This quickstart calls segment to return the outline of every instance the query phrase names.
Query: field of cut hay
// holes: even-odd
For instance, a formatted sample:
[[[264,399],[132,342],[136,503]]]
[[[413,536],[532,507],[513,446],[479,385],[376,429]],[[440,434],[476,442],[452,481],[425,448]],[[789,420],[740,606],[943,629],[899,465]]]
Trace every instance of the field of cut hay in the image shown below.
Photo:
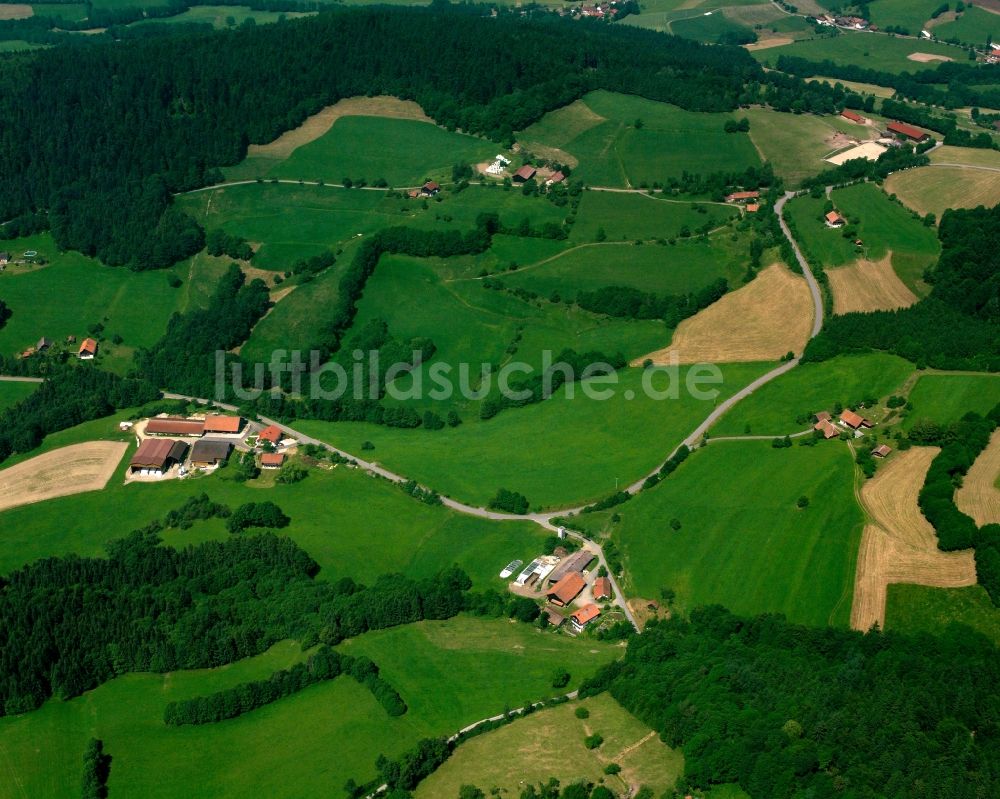
[[[639,365],[647,358],[658,364],[667,364],[675,354],[680,363],[712,362],[716,363],[776,360],[790,351],[800,353],[808,338],[812,322],[812,304],[809,291],[804,279],[793,274],[783,266],[775,264],[765,269],[748,285],[728,294],[712,305],[679,325],[669,346],[636,360]]]
[[[979,526],[994,523],[1000,523],[1000,488],[996,485],[1000,474],[1000,430],[994,432],[989,445],[980,455],[969,470],[960,489],[956,492],[956,504],[959,509],[974,519]]]
[[[25,4],[0,4],[0,20],[9,20],[24,19],[33,16],[33,10],[32,6]]]
[[[859,550],[850,626],[858,630],[868,630],[875,622],[884,628],[887,587],[890,583],[903,583],[952,588],[976,584],[976,573],[972,550],[946,553],[938,550],[935,531],[922,515],[917,504],[917,497],[931,462],[939,450],[933,447],[917,447],[896,454],[860,491],[860,500],[873,520],[865,528]]]
[[[939,218],[947,208],[973,208],[979,205],[992,206],[1000,202],[1000,172],[989,169],[979,169],[972,165],[950,165],[943,163],[895,173],[886,180],[886,190],[894,194],[908,207],[921,214],[933,213]]]
[[[892,265],[892,253],[878,261],[859,260],[854,265],[826,270],[834,301],[834,314],[905,308],[917,302],[917,297],[899,278]]]
[[[102,489],[111,477],[128,447],[124,442],[95,441],[64,447],[27,460],[0,472],[0,511],[63,496]]]

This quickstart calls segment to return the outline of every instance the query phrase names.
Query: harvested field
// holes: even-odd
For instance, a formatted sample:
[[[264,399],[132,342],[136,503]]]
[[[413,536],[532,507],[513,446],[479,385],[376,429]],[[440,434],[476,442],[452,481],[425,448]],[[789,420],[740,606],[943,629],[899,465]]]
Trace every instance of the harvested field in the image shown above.
[[[775,37],[771,38],[762,39],[756,42],[744,45],[745,49],[750,51],[767,49],[791,44],[795,41],[791,38],[785,37]]]
[[[0,472],[0,512],[15,507],[73,494],[102,489],[111,477],[128,447],[124,442],[94,441],[65,447],[51,451],[13,466]]]
[[[940,61],[952,61],[953,59],[946,56],[935,54],[931,54],[920,52],[915,52],[907,56],[908,59],[917,62],[924,63]]]
[[[953,165],[937,164],[903,171],[890,175],[885,184],[886,191],[894,194],[908,207],[920,214],[935,213],[939,219],[947,208],[973,208],[979,205],[990,207],[1000,202],[1000,172],[996,167],[978,168],[973,165]],[[997,155],[991,151],[984,151],[993,156]]]
[[[777,360],[790,351],[800,353],[808,339],[812,323],[812,301],[804,278],[793,274],[783,266],[775,264],[765,269],[749,284],[726,295],[709,307],[678,325],[670,346],[634,360],[633,365],[641,365],[647,358],[658,364],[669,364],[675,356],[681,364],[704,362],[725,363]]]
[[[855,146],[845,151],[836,154],[826,159],[827,162],[832,163],[839,166],[849,160],[860,158],[864,158],[870,161],[875,161],[886,151],[886,147],[875,142],[868,141]],[[843,146],[841,143],[834,146]]]
[[[931,462],[940,449],[932,447],[915,447],[898,453],[861,490],[859,499],[873,520],[865,528],[859,550],[851,619],[852,629],[867,630],[876,622],[884,628],[887,587],[891,582],[951,588],[973,585],[977,580],[972,550],[945,553],[938,550],[935,531],[919,511],[917,497]]]
[[[973,518],[978,526],[989,524],[1000,524],[1000,489],[996,485],[1000,472],[1000,429],[993,433],[989,445],[980,455],[969,470],[960,489],[956,493],[956,504],[960,510]]]
[[[0,4],[0,20],[9,20],[24,19],[33,16],[33,10],[32,6],[25,4]]]
[[[336,120],[345,116],[376,116],[433,122],[418,104],[412,101],[406,101],[389,96],[347,98],[323,109],[316,114],[308,118],[297,128],[287,131],[270,143],[261,145],[251,144],[248,148],[248,157],[256,155],[278,159],[285,159],[297,148],[315,140],[330,130]]]
[[[917,302],[917,297],[899,278],[892,266],[892,252],[879,261],[859,259],[854,265],[826,270],[834,301],[834,314],[905,308]]]

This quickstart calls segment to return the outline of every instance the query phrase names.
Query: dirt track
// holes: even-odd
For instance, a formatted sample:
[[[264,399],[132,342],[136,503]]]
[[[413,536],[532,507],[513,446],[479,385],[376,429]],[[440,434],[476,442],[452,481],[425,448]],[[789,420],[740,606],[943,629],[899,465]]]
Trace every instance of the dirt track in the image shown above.
[[[1000,488],[995,484],[1000,473],[1000,429],[993,433],[989,444],[971,467],[955,497],[958,508],[974,519],[978,526],[993,523],[1000,523]]]
[[[112,476],[128,447],[127,443],[99,441],[67,446],[38,456],[0,471],[0,511],[23,505],[74,494],[102,489]]]
[[[681,364],[704,362],[724,363],[777,360],[790,351],[800,353],[808,339],[813,319],[813,307],[805,280],[782,266],[775,264],[763,270],[751,283],[725,296],[693,317],[682,322],[675,332],[670,346],[638,359],[633,363],[640,364],[647,358],[658,364],[671,362],[671,354],[675,352]]]
[[[887,588],[890,583],[906,583],[939,587],[959,587],[976,584],[976,574],[972,550],[946,553],[938,550],[935,531],[919,511],[917,497],[931,462],[939,450],[932,447],[915,447],[907,451],[898,453],[860,490],[860,500],[873,520],[864,529],[859,551],[851,619],[852,629],[867,630],[874,624],[884,625]]]
[[[892,253],[879,261],[859,260],[853,265],[825,270],[833,295],[835,315],[857,312],[905,308],[916,303],[918,298],[900,279],[892,267]]]

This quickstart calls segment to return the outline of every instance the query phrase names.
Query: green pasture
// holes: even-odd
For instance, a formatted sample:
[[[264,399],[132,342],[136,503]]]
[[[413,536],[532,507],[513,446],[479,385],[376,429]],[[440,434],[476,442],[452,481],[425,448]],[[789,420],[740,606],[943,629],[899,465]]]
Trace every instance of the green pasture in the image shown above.
[[[752,34],[752,28],[731,19],[720,10],[708,12],[702,12],[695,15],[690,15],[674,19],[666,25],[667,31],[675,35],[708,43],[717,43],[725,34]]]
[[[301,12],[281,12],[256,10],[246,6],[230,6],[197,5],[176,16],[141,20],[133,25],[158,24],[189,24],[194,23],[211,24],[215,29],[234,28],[252,19],[255,24],[267,24],[276,22],[286,18],[290,19],[309,15]]]
[[[462,784],[473,784],[486,791],[496,787],[515,797],[525,783],[543,783],[554,776],[565,786],[581,780],[596,783],[602,782],[614,791],[624,792],[631,785],[647,785],[658,794],[672,787],[683,772],[683,754],[670,749],[641,722],[625,710],[608,693],[538,711],[509,725],[473,738],[461,745],[447,762],[420,785],[415,793],[416,799],[434,799],[458,796]],[[583,740],[594,731],[600,733],[605,741],[599,749],[587,750]],[[603,768],[612,761],[623,768],[619,775],[605,776]],[[590,717],[581,720],[574,714],[579,707],[587,708]]]
[[[728,134],[723,131],[725,121],[739,116],[730,114],[689,112],[670,105],[627,95],[596,91],[568,107],[551,113],[518,135],[530,151],[562,150],[579,163],[573,174],[592,185],[636,187],[688,173],[708,173],[718,171],[737,171],[761,163],[754,148],[746,134]]]
[[[893,584],[888,587],[885,629],[898,632],[939,634],[952,624],[960,624],[973,628],[1000,645],[1000,611],[992,603],[984,588],[978,585],[959,588],[941,588],[904,584]]]
[[[356,182],[360,179],[369,181],[384,180],[395,186],[421,185],[427,178],[450,179],[452,165],[464,162],[476,162],[492,158],[498,145],[490,141],[448,131],[430,123],[413,120],[363,116],[347,116],[337,119],[329,131],[314,141],[301,146],[269,172],[268,176],[339,183],[346,177]]]
[[[761,153],[763,158],[771,164],[775,172],[793,187],[797,185],[805,178],[813,175],[827,166],[822,160],[834,150],[830,139],[839,132],[861,137],[866,134],[866,130],[837,116],[825,116],[781,113],[765,108],[750,108],[744,112],[750,123],[750,137]]]
[[[191,497],[205,492],[214,500],[234,507],[247,502],[273,500],[293,521],[282,533],[292,538],[320,564],[323,578],[336,579],[345,576],[368,582],[385,573],[399,571],[415,576],[430,576],[454,562],[466,569],[477,584],[502,587],[497,574],[510,559],[529,560],[537,554],[543,531],[528,522],[494,523],[419,503],[391,484],[343,466],[332,469],[313,468],[306,479],[294,485],[276,485],[270,474],[242,485],[224,478],[225,470],[210,476],[124,486],[123,477],[132,446],[105,489],[16,508],[0,514],[0,575],[42,557],[72,553],[93,556],[103,554],[105,543],[161,517]],[[55,435],[49,448],[85,440],[128,438],[119,433],[115,416]],[[188,530],[169,530],[163,535],[166,543],[177,546],[229,536],[221,519],[200,522]]]
[[[103,368],[119,371],[127,370],[136,348],[151,346],[162,336],[171,313],[199,304],[202,287],[211,287],[226,265],[214,259],[201,259],[196,269],[186,261],[168,269],[136,273],[124,267],[108,267],[77,252],[60,252],[48,233],[4,242],[2,247],[16,257],[32,249],[48,262],[44,266],[10,265],[0,276],[0,296],[13,312],[0,334],[0,352],[11,356],[35,345],[43,336],[53,340],[56,349],[65,347],[74,355],[93,324],[103,324],[98,362]],[[174,274],[183,281],[180,287],[172,288],[167,280]],[[69,335],[77,336],[77,345],[65,343]],[[124,343],[113,344],[114,335],[120,335]]]
[[[589,390],[613,390],[615,395],[605,400],[588,398],[580,385],[574,385],[572,399],[565,388],[545,402],[506,411],[486,422],[468,417],[461,426],[438,431],[393,429],[363,423],[299,421],[296,429],[360,455],[362,442],[369,441],[376,447],[364,455],[457,499],[484,504],[502,487],[522,492],[533,505],[556,508],[601,498],[647,475],[707,416],[713,406],[770,368],[766,363],[721,365],[722,385],[701,384],[703,388],[720,390],[715,400],[695,399],[685,388],[686,376],[706,374],[698,367],[682,367],[678,374],[679,398],[657,400],[645,395],[642,386],[643,370],[629,368],[617,374],[618,385],[590,383]],[[665,373],[650,374],[653,388],[665,391],[669,386]]]
[[[712,437],[737,436],[746,434],[779,436],[803,430],[813,424],[812,413],[823,410],[831,411],[837,402],[849,408],[869,395],[882,399],[898,391],[914,367],[908,362],[895,356],[881,353],[842,355],[824,362],[803,364],[762,387],[734,407],[709,431]]]
[[[872,23],[882,28],[892,25],[899,26],[908,30],[911,35],[918,36],[922,30],[926,28],[932,14],[942,3],[938,0],[878,0],[870,10]],[[934,32],[939,34],[940,27]]]
[[[602,229],[608,240],[644,240],[677,238],[685,227],[692,232],[708,224],[713,229],[722,226],[740,214],[733,206],[720,203],[701,203],[660,199],[647,194],[594,191],[586,191],[582,196],[570,239],[574,243],[593,242]]]
[[[970,411],[986,415],[1000,400],[1000,375],[984,374],[930,374],[920,374],[908,396],[909,401],[913,406],[902,423],[905,430],[920,420],[930,420],[942,425],[953,423]]]
[[[35,391],[38,387],[36,383],[14,382],[4,381],[0,380],[0,410],[5,409],[21,401]]]
[[[925,40],[919,40],[865,32],[850,33],[843,32],[835,36],[800,40],[787,45],[753,51],[753,56],[766,66],[774,67],[780,55],[790,55],[816,61],[829,60],[839,65],[855,65],[878,70],[893,72],[914,72],[925,69],[933,69],[938,62],[923,63],[911,60],[909,56],[916,52],[937,55],[963,62],[967,60],[967,53],[960,48]]]
[[[940,248],[935,229],[924,225],[916,214],[890,198],[875,185],[866,183],[834,190],[831,199],[835,209],[848,220],[848,224],[838,229],[828,227],[823,219],[826,197],[815,198],[808,196],[798,197],[788,204],[786,213],[795,226],[798,241],[809,257],[828,268],[852,263],[860,257],[879,260],[892,251],[892,266],[902,281],[919,296],[928,293],[922,278],[924,271],[936,261]],[[857,238],[864,242],[860,248],[854,243]]]
[[[784,613],[791,621],[819,626],[831,624],[845,627],[849,621],[857,551],[864,518],[853,496],[855,467],[849,448],[836,439],[810,447],[773,448],[767,441],[719,441],[696,453],[661,484],[614,510],[622,520],[609,522],[610,511],[577,517],[588,530],[609,526],[624,556],[627,591],[659,602],[661,587],[676,591],[675,609],[685,613],[698,606],[719,603],[739,614]],[[811,501],[806,509],[797,508],[797,500],[804,495]],[[670,524],[674,518],[682,524],[678,531]]]
[[[989,38],[995,40],[1000,37],[1000,16],[968,3],[966,9],[955,19],[935,26],[933,31],[936,36],[942,39],[956,38],[961,42],[983,47]]]
[[[334,793],[350,778],[365,782],[375,776],[374,761],[380,752],[394,757],[423,737],[449,734],[463,725],[528,700],[550,695],[552,670],[562,665],[574,668],[574,684],[619,652],[616,648],[590,641],[585,647],[571,639],[500,620],[458,618],[443,622],[428,622],[362,637],[343,646],[348,651],[370,653],[410,706],[407,715],[390,719],[367,690],[348,677],[329,681],[235,719],[210,725],[167,728],[161,718],[168,701],[205,694],[251,679],[260,679],[303,658],[296,642],[280,642],[265,654],[218,669],[176,673],[126,675],[68,702],[53,700],[36,712],[0,720],[0,746],[6,754],[0,796],[67,796],[79,791],[83,749],[90,737],[99,737],[113,758],[109,788],[114,795],[161,798],[262,795],[288,797]]]
[[[39,16],[55,18],[60,18],[74,21],[86,19],[88,12],[87,5],[83,3],[30,3],[35,16]]]

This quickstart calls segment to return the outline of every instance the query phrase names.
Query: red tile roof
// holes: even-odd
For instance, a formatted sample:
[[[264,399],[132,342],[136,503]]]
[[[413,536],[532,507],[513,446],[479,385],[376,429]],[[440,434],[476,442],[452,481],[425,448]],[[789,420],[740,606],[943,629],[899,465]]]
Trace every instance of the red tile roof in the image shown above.
[[[584,589],[586,584],[581,574],[575,572],[571,572],[564,577],[547,591],[547,597],[556,604],[566,606]]]
[[[96,355],[98,348],[98,343],[93,338],[85,338],[81,344],[78,353],[80,355],[88,354],[92,355]]]
[[[929,134],[919,129],[905,123],[894,121],[887,124],[888,131],[899,134],[918,141],[929,137]]]
[[[140,444],[136,452],[130,460],[130,466],[134,468],[151,468],[162,469],[167,465],[173,447],[180,442],[169,439],[144,439]]]
[[[284,464],[285,456],[283,453],[265,453],[261,455],[261,466],[266,467],[279,467]]]
[[[595,580],[593,591],[593,595],[596,600],[606,599],[610,599],[612,595],[612,592],[610,580],[606,577],[600,577]]]
[[[838,436],[839,432],[831,422],[827,420],[821,420],[814,425],[814,430],[822,432],[825,439],[829,439]]]
[[[514,177],[525,181],[534,177],[536,170],[532,165],[524,165],[517,170],[514,174]]]
[[[864,118],[858,114],[850,110],[845,109],[841,112],[841,116],[851,121],[860,123],[864,121]]]
[[[242,418],[238,416],[231,416],[225,415],[211,414],[206,416],[204,423],[204,431],[207,433],[237,433],[241,429],[243,422]]]
[[[864,418],[850,410],[845,410],[841,415],[841,421],[842,421],[849,426],[855,429],[862,425]]]
[[[746,200],[759,198],[760,194],[760,191],[753,190],[755,191],[740,191],[734,192],[726,196],[726,201],[729,202],[737,200]]]
[[[272,443],[276,443],[281,440],[283,434],[280,428],[275,425],[270,425],[261,431],[257,437],[261,440],[268,441]]]
[[[835,211],[831,211],[826,214],[825,217],[828,223],[833,224],[844,221],[843,217]]]
[[[599,616],[601,613],[600,608],[595,604],[589,604],[579,609],[571,615],[571,619],[579,626],[583,626]]]

